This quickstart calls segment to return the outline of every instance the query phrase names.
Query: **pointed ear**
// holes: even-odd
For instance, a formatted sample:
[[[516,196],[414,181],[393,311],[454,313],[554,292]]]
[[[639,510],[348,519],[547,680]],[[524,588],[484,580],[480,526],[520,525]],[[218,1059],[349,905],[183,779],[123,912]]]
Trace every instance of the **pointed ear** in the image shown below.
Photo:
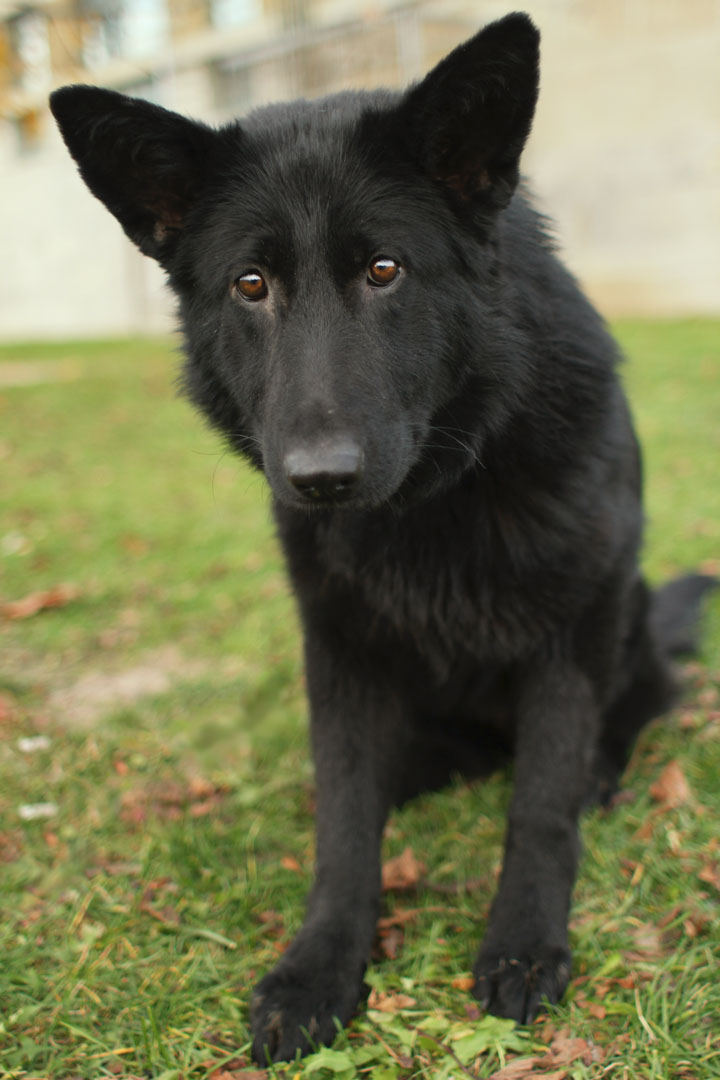
[[[204,187],[207,170],[218,136],[212,129],[145,101],[95,87],[78,85],[61,88],[50,96],[50,106],[66,144],[90,190],[117,218],[126,233],[143,252],[162,262],[172,248],[172,241],[182,227],[187,212]]]
[[[409,123],[416,146],[420,146],[426,170],[468,200],[481,199],[497,210],[509,202],[518,180],[520,155],[530,130],[538,93],[539,67],[539,33],[527,15],[515,12],[487,26],[474,37],[454,50],[417,85],[408,91],[402,109],[405,121]]]

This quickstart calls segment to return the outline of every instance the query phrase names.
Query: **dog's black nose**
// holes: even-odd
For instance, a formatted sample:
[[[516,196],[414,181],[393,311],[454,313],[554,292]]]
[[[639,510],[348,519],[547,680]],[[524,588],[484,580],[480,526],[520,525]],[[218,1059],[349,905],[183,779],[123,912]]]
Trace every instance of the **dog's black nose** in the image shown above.
[[[346,438],[336,441],[323,441],[310,448],[298,448],[288,452],[283,461],[285,475],[294,488],[307,499],[317,501],[341,501],[349,497],[362,474],[363,462],[363,451],[352,440]]]

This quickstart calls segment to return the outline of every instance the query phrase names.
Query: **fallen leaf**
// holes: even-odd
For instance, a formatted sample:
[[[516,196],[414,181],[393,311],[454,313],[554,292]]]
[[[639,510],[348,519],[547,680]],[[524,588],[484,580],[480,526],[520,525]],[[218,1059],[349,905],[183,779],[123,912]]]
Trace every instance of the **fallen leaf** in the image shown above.
[[[683,930],[686,936],[691,939],[695,939],[699,934],[703,933],[705,929],[710,922],[710,916],[700,912],[691,912],[683,923]]]
[[[390,859],[385,862],[382,869],[382,886],[384,891],[395,890],[407,890],[416,887],[426,871],[426,866],[421,861],[417,860],[411,848],[407,847],[400,855]]]
[[[302,873],[302,869],[300,864],[297,859],[291,856],[284,856],[281,860],[282,867],[296,873]]]
[[[646,959],[655,959],[660,958],[663,954],[663,944],[661,931],[655,926],[651,924],[642,924],[632,928],[632,936],[636,947],[639,953]]]
[[[0,725],[6,724],[15,719],[16,713],[16,705],[15,700],[4,694],[0,694]]]
[[[389,1013],[397,1012],[403,1009],[410,1008],[416,1004],[416,1000],[408,995],[400,993],[384,992],[373,989],[370,994],[368,1000],[368,1008],[379,1011]]]
[[[607,1009],[601,1004],[594,1002],[589,1002],[587,1009],[588,1014],[594,1018],[600,1020],[604,1020],[607,1014]]]
[[[716,890],[720,892],[720,864],[711,862],[704,865],[698,874],[698,878],[702,881],[713,886]]]
[[[509,1063],[505,1066],[491,1075],[490,1080],[521,1080],[526,1077],[538,1076],[537,1068],[546,1058],[534,1057],[518,1058]],[[555,1080],[560,1080],[560,1077],[567,1074],[563,1073],[556,1076]]]
[[[79,590],[76,585],[62,584],[46,590],[41,590],[28,595],[16,601],[6,602],[0,606],[0,612],[6,619],[22,619],[30,617],[44,610],[64,606],[79,595]]]
[[[386,929],[379,932],[376,950],[379,959],[385,958],[390,959],[396,959],[400,949],[404,942],[404,932],[401,926],[391,926]]]
[[[421,908],[405,909],[401,907],[396,907],[391,914],[379,918],[377,924],[378,931],[381,933],[385,930],[394,927],[403,927],[409,922],[415,921],[421,912]]]
[[[536,1022],[540,1027],[538,1035],[542,1042],[548,1044],[557,1036],[557,1029],[555,1025],[552,1021],[545,1019],[541,1014],[536,1020]]]
[[[673,760],[665,768],[658,779],[650,788],[650,793],[653,799],[668,809],[677,807],[688,802],[691,796],[691,791],[678,760]]]
[[[232,1076],[233,1072],[245,1068],[247,1062],[247,1058],[233,1058],[224,1060],[221,1065],[215,1065],[211,1062],[201,1062],[200,1067],[208,1071],[207,1076],[207,1080],[223,1080],[223,1076]]]
[[[658,928],[663,929],[673,922],[682,911],[683,909],[682,905],[676,905],[662,916],[657,922]]]
[[[148,914],[163,924],[176,926],[180,924],[181,920],[179,914],[172,908],[168,906],[159,909],[147,902],[141,902],[140,906],[140,910]]]
[[[0,863],[9,863],[14,861],[19,858],[22,851],[22,834],[20,830],[12,832],[0,832]]]
[[[452,979],[451,985],[456,989],[464,991],[470,991],[474,985],[475,981],[474,976],[471,975],[467,976],[459,976]]]
[[[643,824],[637,830],[634,835],[636,839],[643,840],[650,840],[653,836],[656,825],[660,818],[666,808],[663,806],[657,806],[649,811]],[[630,873],[624,867],[623,872],[626,877],[630,877]]]
[[[188,789],[189,797],[194,800],[204,800],[215,794],[217,790],[216,786],[211,781],[199,776],[193,776],[188,783]]]
[[[266,1080],[268,1074],[266,1070],[246,1069],[245,1068],[228,1070],[222,1067],[221,1071],[217,1071],[210,1074],[210,1080]]]
[[[550,1045],[550,1055],[552,1060],[550,1063],[563,1065],[572,1063],[578,1060],[582,1060],[584,1064],[588,1065],[596,1058],[594,1054],[595,1048],[585,1040],[580,1038],[557,1036]]]

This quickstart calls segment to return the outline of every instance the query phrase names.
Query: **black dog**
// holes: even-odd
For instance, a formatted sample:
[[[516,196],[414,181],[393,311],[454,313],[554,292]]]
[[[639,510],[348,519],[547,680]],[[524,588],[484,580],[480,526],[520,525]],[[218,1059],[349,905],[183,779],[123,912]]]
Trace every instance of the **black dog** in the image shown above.
[[[66,87],[52,96],[52,109],[85,181],[142,251],[161,262],[177,295],[185,338],[187,392],[234,448],[263,470],[273,490],[275,515],[303,621],[317,786],[317,875],[304,926],[275,969],[259,983],[251,1005],[256,1057],[282,1060],[332,1037],[358,1004],[379,910],[381,834],[390,808],[459,774],[479,777],[512,755],[516,777],[501,882],[475,968],[475,994],[491,1012],[525,1021],[562,995],[570,973],[567,920],[578,855],[578,817],[583,806],[613,793],[638,730],[672,701],[668,655],[690,645],[699,599],[712,581],[693,575],[651,597],[637,569],[642,526],[639,453],[616,370],[619,354],[603,323],[556,258],[541,221],[518,187],[518,162],[531,125],[538,90],[538,33],[527,16],[515,13],[483,29],[405,93],[354,93],[266,108],[217,131],[145,102],[91,87]]]

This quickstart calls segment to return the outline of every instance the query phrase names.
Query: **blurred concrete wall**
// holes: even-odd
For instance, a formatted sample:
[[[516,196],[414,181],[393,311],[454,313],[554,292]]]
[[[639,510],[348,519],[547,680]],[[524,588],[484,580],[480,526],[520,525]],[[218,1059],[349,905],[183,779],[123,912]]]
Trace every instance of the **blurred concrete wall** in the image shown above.
[[[321,0],[303,5],[307,20],[301,27],[284,24],[267,14],[244,27],[194,34],[153,58],[80,76],[143,96],[192,115],[219,122],[260,102],[301,94],[308,96],[348,86],[401,85],[419,75],[480,25],[517,7],[528,11],[542,30],[542,92],[536,122],[524,163],[542,207],[555,218],[566,259],[605,313],[663,314],[720,313],[720,0],[530,0],[518,5],[493,1],[403,4]],[[164,331],[172,325],[172,305],[158,268],[134,250],[110,215],[88,195],[45,113],[40,110],[40,133],[29,146],[12,114],[0,123],[0,337],[6,340]]]

